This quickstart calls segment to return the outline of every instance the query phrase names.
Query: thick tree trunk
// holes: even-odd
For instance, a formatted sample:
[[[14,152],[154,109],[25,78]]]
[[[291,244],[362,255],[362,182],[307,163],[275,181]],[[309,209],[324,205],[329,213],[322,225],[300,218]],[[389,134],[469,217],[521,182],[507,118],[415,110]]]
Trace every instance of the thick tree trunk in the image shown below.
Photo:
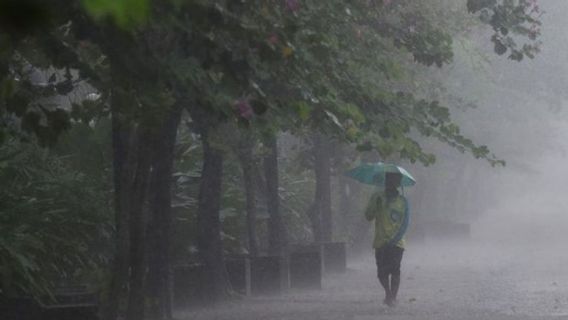
[[[266,182],[267,198],[267,207],[270,215],[269,222],[269,250],[275,254],[282,254],[286,244],[286,235],[282,217],[281,218],[279,199],[279,184],[278,161],[278,155],[277,140],[276,136],[272,136],[265,141],[268,152],[264,159],[264,170]]]
[[[115,206],[115,249],[108,297],[103,313],[104,320],[114,320],[118,317],[120,301],[124,295],[128,279],[129,243],[128,212],[128,198],[127,187],[129,183],[130,170],[128,165],[129,135],[129,130],[124,122],[116,110],[117,107],[115,98],[113,95],[112,136],[113,160],[114,208]]]
[[[153,160],[153,167],[150,190],[150,204],[151,216],[147,231],[149,248],[147,284],[148,310],[148,318],[153,320],[172,319],[171,296],[171,255],[170,242],[172,220],[171,207],[171,187],[177,131],[181,115],[181,108],[177,108],[168,116],[161,129],[156,141]]]
[[[314,232],[316,236],[315,241],[318,242],[330,242],[332,239],[333,226],[331,204],[331,184],[330,153],[329,149],[330,147],[329,140],[320,134],[316,134],[314,138],[314,167],[316,179],[315,204],[313,214],[314,216],[313,220],[317,223],[321,223],[320,228],[321,232]]]
[[[129,118],[128,105],[130,101],[122,99],[121,90],[113,90],[112,103],[113,128],[114,176],[116,207],[117,246],[109,295],[109,304],[104,314],[106,320],[116,320],[119,315],[119,302],[125,289],[128,288],[128,300],[126,306],[126,320],[143,320],[145,303],[144,281],[147,269],[145,258],[145,202],[152,159],[152,133],[146,124],[137,123],[138,128],[134,129],[136,123]],[[147,63],[156,55],[152,48],[139,37],[135,37],[110,26],[94,30],[94,40],[103,47],[110,60],[113,88],[136,87],[140,78],[151,82],[157,81],[161,69],[158,63]],[[162,43],[158,46],[154,38],[150,38],[153,47],[166,47]],[[131,137],[124,137],[123,132],[129,133]],[[134,53],[124,55],[125,50]],[[170,46],[163,50],[170,51]],[[127,155],[124,150],[128,150]]]
[[[151,133],[142,128],[138,128],[138,140],[136,146],[136,156],[137,160],[134,177],[130,189],[130,204],[129,217],[130,239],[130,271],[128,305],[126,319],[129,320],[137,320],[144,319],[145,294],[144,287],[144,281],[146,268],[145,259],[145,226],[144,203],[146,198],[147,188],[152,156]]]
[[[243,173],[243,181],[246,199],[246,215],[247,241],[249,254],[253,257],[258,256],[258,245],[256,231],[256,189],[254,181],[254,168],[253,149],[254,143],[251,139],[250,135],[245,135],[241,135],[241,140],[238,153],[239,159]]]
[[[198,223],[199,229],[198,240],[199,252],[205,267],[205,284],[204,300],[213,303],[218,301],[224,299],[227,293],[228,280],[224,263],[223,246],[221,235],[222,229],[220,216],[221,189],[223,170],[223,156],[221,152],[210,145],[206,127],[201,133],[204,154],[200,188],[198,200]]]

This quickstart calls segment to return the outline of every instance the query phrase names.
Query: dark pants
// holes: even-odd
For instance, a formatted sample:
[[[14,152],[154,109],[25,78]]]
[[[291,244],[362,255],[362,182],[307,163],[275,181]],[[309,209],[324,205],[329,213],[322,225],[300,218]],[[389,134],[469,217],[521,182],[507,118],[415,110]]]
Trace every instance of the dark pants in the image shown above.
[[[389,303],[396,299],[400,282],[400,272],[401,262],[404,250],[402,248],[394,246],[384,246],[375,250],[376,263],[377,267],[377,275],[381,284],[385,290],[386,295],[385,302]],[[390,281],[388,280],[390,275]]]
[[[376,263],[377,267],[377,273],[380,278],[382,274],[383,275],[400,275],[400,271],[401,263],[402,258],[404,249],[396,246],[384,246],[380,248],[375,250]]]

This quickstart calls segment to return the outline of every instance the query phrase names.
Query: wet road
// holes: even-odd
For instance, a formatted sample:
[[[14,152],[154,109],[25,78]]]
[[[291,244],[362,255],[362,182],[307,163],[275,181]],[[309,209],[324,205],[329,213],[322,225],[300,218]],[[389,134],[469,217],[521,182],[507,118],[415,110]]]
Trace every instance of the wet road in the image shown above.
[[[202,320],[257,319],[324,320],[355,319],[359,320],[374,319],[434,319],[438,320],[475,319],[568,319],[568,255],[559,243],[557,249],[542,245],[498,246],[494,243],[484,245],[467,243],[451,246],[438,243],[428,245],[412,246],[407,249],[403,261],[402,279],[398,307],[390,308],[382,305],[383,294],[375,277],[374,263],[371,250],[368,257],[351,263],[347,274],[326,276],[323,291],[292,291],[282,296],[245,298],[208,309],[195,310],[177,315],[182,319]]]

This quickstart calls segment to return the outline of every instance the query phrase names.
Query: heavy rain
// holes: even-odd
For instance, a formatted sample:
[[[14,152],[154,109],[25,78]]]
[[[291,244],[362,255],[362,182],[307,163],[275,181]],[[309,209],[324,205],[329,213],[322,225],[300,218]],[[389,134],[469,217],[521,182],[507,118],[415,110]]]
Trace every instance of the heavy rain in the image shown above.
[[[0,320],[247,320],[256,319],[309,320],[341,320],[568,319],[568,79],[568,0],[0,0]]]

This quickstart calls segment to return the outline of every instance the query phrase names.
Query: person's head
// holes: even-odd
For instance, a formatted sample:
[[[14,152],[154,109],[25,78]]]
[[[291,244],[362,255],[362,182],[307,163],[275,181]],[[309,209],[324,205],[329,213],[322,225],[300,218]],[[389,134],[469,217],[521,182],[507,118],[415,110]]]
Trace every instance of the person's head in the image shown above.
[[[402,178],[402,174],[398,173],[388,172],[385,175],[385,189],[388,190],[396,190],[401,184]]]

